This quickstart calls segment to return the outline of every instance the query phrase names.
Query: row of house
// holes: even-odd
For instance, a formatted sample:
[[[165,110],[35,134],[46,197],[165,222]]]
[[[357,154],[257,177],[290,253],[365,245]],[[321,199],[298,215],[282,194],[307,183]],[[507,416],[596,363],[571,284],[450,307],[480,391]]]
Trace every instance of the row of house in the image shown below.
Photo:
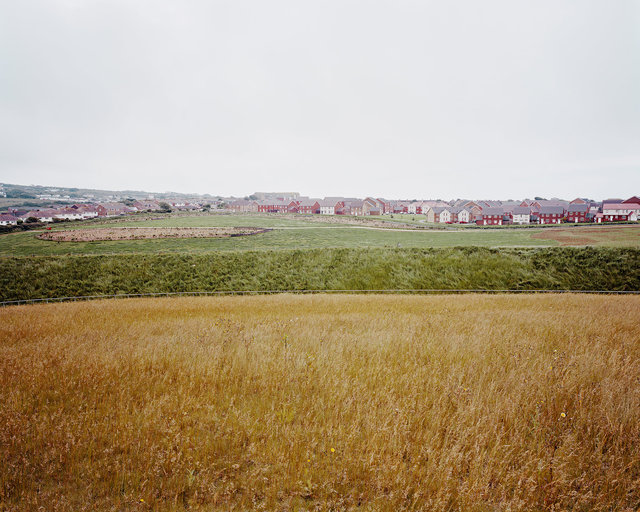
[[[256,200],[243,199],[232,201],[229,206],[232,211],[248,213],[287,213],[364,216],[394,214],[409,214],[425,216],[427,222],[453,224],[503,225],[508,224],[559,224],[563,222],[579,223],[596,222],[637,221],[640,217],[640,198],[634,196],[628,199],[606,199],[600,203],[579,197],[572,201],[531,199],[520,201],[459,200],[448,202],[439,200],[419,201],[399,201],[370,197],[363,198],[331,197],[317,199],[291,194],[283,197],[268,197]],[[124,215],[137,212],[161,210],[164,205],[155,200],[141,200],[127,204],[115,202],[95,203],[81,203],[63,207],[34,210],[9,209],[9,214],[0,214],[0,225],[9,225],[30,219],[46,222],[57,220],[77,220]],[[203,208],[201,204],[175,201],[167,202],[172,210],[195,210]]]
[[[475,223],[480,225],[531,224],[559,224],[563,222],[580,223],[593,222],[634,221],[640,217],[640,199],[635,196],[626,200],[620,199],[608,199],[602,202],[596,202],[581,198],[577,198],[572,201],[557,200],[485,201],[460,200],[450,203],[439,201],[391,201],[381,198],[368,197],[364,199],[336,197],[327,197],[323,199],[303,198],[288,199],[282,198],[275,198],[263,200],[239,200],[231,203],[230,208],[237,212],[282,213],[299,213],[329,215],[350,215],[357,216],[395,214],[416,214],[426,216],[427,222],[438,223],[459,223],[464,224]]]
[[[115,217],[143,211],[157,211],[162,209],[160,202],[153,200],[140,200],[127,205],[123,203],[109,202],[92,204],[80,203],[58,208],[50,208],[29,210],[10,208],[6,214],[0,214],[0,225],[15,225],[33,218],[40,222],[53,222],[57,220],[83,220],[101,217]],[[177,202],[167,202],[172,209],[181,210],[193,210],[200,209],[201,205],[193,203]]]

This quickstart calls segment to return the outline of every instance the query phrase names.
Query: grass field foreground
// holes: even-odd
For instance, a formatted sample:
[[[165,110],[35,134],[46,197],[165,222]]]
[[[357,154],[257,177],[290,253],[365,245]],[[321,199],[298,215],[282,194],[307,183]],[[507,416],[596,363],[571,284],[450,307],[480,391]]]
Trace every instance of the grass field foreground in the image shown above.
[[[479,511],[502,510],[637,510],[640,505],[640,387],[640,296],[464,296],[302,296],[154,299],[10,307],[0,312],[0,510],[460,510]]]

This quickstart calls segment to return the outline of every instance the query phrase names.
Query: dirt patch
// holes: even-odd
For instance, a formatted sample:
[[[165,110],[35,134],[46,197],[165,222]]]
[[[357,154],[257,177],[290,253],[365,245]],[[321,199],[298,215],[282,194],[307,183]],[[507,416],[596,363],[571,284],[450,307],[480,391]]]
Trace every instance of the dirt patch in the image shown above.
[[[161,239],[172,238],[224,238],[253,235],[269,231],[271,229],[246,227],[224,227],[202,228],[176,227],[131,227],[117,228],[108,228],[86,229],[50,231],[39,234],[37,238],[44,240],[62,242],[122,241],[129,240]]]
[[[550,240],[557,241],[560,245],[567,246],[599,245],[608,242],[615,241],[623,237],[631,237],[640,235],[640,230],[632,226],[612,226],[608,227],[581,227],[559,228],[548,228],[531,236],[535,239]]]

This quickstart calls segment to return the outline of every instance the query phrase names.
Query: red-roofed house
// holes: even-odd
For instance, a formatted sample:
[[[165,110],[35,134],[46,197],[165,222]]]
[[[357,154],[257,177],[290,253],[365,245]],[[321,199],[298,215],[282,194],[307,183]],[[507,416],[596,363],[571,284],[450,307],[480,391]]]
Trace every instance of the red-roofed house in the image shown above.
[[[585,203],[571,203],[567,211],[567,221],[571,223],[582,223],[587,222],[587,219],[589,211],[589,204]]]
[[[640,217],[640,204],[632,203],[608,203],[603,205],[602,218],[604,222],[629,221],[637,221]]]
[[[4,226],[9,225],[16,225],[18,221],[18,218],[10,214],[0,214],[0,225]]]

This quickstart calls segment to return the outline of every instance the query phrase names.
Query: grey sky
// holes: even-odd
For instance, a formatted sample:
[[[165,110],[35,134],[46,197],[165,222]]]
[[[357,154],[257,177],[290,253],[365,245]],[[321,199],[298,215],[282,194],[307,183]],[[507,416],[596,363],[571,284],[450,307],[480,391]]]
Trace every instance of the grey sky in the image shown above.
[[[449,0],[445,1],[297,0],[162,1],[154,0],[0,0],[0,182],[243,195],[256,190],[296,190],[307,195],[368,195],[409,198],[519,198],[532,195],[597,198],[640,194],[640,0]]]

